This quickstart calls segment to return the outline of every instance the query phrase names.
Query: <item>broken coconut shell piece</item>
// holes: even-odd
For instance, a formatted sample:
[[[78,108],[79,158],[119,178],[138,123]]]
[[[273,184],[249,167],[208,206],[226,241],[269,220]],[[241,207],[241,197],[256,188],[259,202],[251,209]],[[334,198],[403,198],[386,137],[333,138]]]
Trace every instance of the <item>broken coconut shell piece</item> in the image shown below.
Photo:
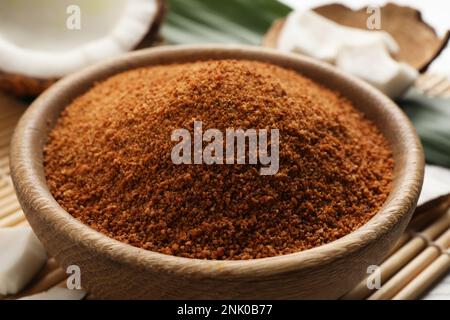
[[[333,64],[343,71],[358,77],[373,85],[390,97],[394,99],[402,96],[413,83],[418,76],[418,71],[408,64],[394,60],[392,56],[399,51],[398,45],[391,35],[385,31],[373,31],[345,26],[335,22],[311,10],[304,11],[293,11],[286,19],[278,38],[277,49],[284,52],[290,52],[304,54],[313,58]]]
[[[425,71],[430,64],[441,52],[446,46],[450,37],[450,31],[443,38],[439,38],[433,28],[423,21],[420,12],[413,8],[400,6],[389,3],[380,8],[382,17],[381,24],[382,30],[386,31],[395,39],[399,46],[400,50],[394,57],[397,61],[406,62],[420,72]],[[366,23],[368,16],[366,7],[359,10],[355,11],[343,5],[337,4],[331,4],[316,8],[314,11],[331,20],[345,26],[363,29],[367,30]],[[276,48],[279,36],[284,25],[284,19],[275,22],[267,33],[263,41],[263,45],[267,47]]]
[[[397,55],[396,59],[407,63],[421,72],[426,70],[430,63],[437,57],[447,44],[450,36],[449,32],[442,38],[438,37],[434,29],[423,20],[419,11],[410,7],[405,7],[389,3],[381,8],[381,25],[382,29],[388,32],[399,44],[400,50]],[[365,8],[355,11],[345,6],[337,4],[332,4],[316,8],[315,11],[323,16],[340,24],[351,27],[367,29],[366,24],[368,14]]]
[[[98,0],[94,2],[90,0],[38,0],[31,2],[27,0],[1,0],[0,5],[0,90],[19,97],[32,98],[38,95],[58,79],[98,61],[136,49],[151,46],[157,39],[157,35],[165,10],[164,0]]]

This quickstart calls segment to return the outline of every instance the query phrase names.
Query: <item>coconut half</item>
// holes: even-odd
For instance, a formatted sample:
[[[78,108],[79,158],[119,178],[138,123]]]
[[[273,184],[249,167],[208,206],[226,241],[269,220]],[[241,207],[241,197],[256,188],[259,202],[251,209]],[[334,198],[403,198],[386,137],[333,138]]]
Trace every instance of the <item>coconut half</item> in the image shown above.
[[[389,3],[381,7],[382,21],[382,29],[390,34],[399,45],[399,52],[393,57],[398,61],[406,62],[420,72],[424,72],[431,63],[441,52],[446,46],[450,37],[450,31],[444,37],[439,38],[434,29],[422,20],[421,14],[418,10]],[[341,4],[331,4],[316,8],[313,10],[324,17],[344,26],[367,30],[367,8],[363,8],[359,10],[355,11]],[[285,18],[275,22],[268,31],[263,41],[263,45],[272,48],[276,48],[279,36],[285,24]]]
[[[100,60],[121,54],[139,47],[141,43],[152,43],[164,12],[162,0],[34,0],[1,0],[0,5],[0,89],[18,96],[34,96],[40,93],[57,79],[87,66]]]

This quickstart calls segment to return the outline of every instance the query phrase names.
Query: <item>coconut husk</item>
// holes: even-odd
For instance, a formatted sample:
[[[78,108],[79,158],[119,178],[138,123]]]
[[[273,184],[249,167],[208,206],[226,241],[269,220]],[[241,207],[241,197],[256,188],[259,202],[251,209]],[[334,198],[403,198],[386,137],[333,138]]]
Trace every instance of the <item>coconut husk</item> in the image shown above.
[[[393,58],[407,63],[415,68],[420,72],[424,72],[430,64],[441,52],[446,46],[450,37],[450,31],[444,37],[439,38],[434,29],[424,22],[419,11],[415,9],[394,4],[389,3],[381,8],[381,29],[389,33],[397,42],[400,48],[399,53]],[[367,13],[367,7],[355,11],[341,4],[331,4],[315,8],[314,11],[329,19],[346,26],[363,29],[367,30],[366,23],[369,16]],[[277,43],[278,36],[282,29],[283,25],[283,21],[276,21],[269,30],[264,38],[263,45],[269,47],[275,48]]]
[[[19,74],[4,72],[0,69],[0,91],[19,98],[30,99],[37,97],[50,86],[58,80],[57,78],[47,79],[32,77]],[[158,5],[158,9],[154,20],[147,34],[139,44],[134,49],[140,49],[152,46],[155,42],[159,41],[158,32],[163,20],[167,8],[165,0],[156,0]]]
[[[150,47],[156,45],[162,41],[159,35],[159,30],[161,26],[165,16],[167,12],[167,4],[165,0],[157,0],[158,7],[158,11],[156,15],[152,25],[147,34],[144,38],[138,45],[135,49],[141,49]]]
[[[21,98],[31,98],[37,96],[44,91],[56,81],[56,79],[40,79],[21,75],[2,72],[0,70],[0,91],[4,92],[11,95]]]

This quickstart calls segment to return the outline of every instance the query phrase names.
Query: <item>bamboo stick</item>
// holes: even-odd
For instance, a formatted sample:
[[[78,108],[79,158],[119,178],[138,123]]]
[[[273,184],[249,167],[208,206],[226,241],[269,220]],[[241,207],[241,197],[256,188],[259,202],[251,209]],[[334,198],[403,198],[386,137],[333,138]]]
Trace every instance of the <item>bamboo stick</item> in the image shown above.
[[[27,105],[12,97],[4,94],[0,93],[0,110],[6,112],[17,112],[21,113],[25,111]]]
[[[17,299],[21,297],[28,296],[39,293],[45,291],[54,286],[59,284],[62,280],[63,282],[67,277],[66,271],[58,267],[42,276],[38,281],[30,286],[30,287],[19,294],[9,298],[13,299]]]
[[[67,288],[66,280],[61,282],[45,291],[40,293],[29,296],[23,297],[20,299],[29,300],[82,300],[86,298],[87,293],[84,289],[78,290],[71,290]]]
[[[436,220],[450,209],[450,196],[442,198],[431,207],[427,205],[417,208],[413,218],[409,225],[407,229],[414,231],[421,230]]]
[[[0,167],[2,167],[6,165],[8,165],[9,161],[9,157],[2,157],[4,158],[0,158]]]
[[[435,246],[429,246],[420,254],[396,274],[376,292],[368,298],[371,300],[383,300],[392,298],[410,282],[417,276],[441,254],[441,250]],[[450,228],[445,233],[436,240],[436,245],[445,248],[450,247]]]
[[[431,79],[435,77],[436,75],[432,73],[424,73],[417,78],[415,82],[415,85],[420,86],[427,82]]]
[[[57,262],[54,258],[49,258],[46,263],[39,272],[36,276],[32,283],[34,284],[39,282],[49,273],[54,270],[58,268],[59,266]]]
[[[404,266],[426,247],[427,241],[423,238],[415,236],[391,256],[382,263],[380,267],[381,283],[385,283],[390,278],[399,270]],[[434,223],[427,227],[421,234],[428,239],[433,240],[443,232],[450,226],[450,210],[446,214],[441,217]],[[348,300],[352,300],[365,299],[373,293],[373,290],[369,289],[366,282],[374,279],[373,278],[377,274],[373,274],[362,281],[353,289],[342,297],[341,299]]]
[[[429,89],[429,94],[433,96],[438,96],[442,94],[447,92],[450,88],[450,83],[448,80],[438,84],[432,88]]]
[[[7,138],[11,138],[13,134],[16,124],[14,121],[13,123],[9,123],[7,126],[3,127],[1,127],[0,132],[0,138],[7,137]]]
[[[397,242],[394,246],[389,252],[387,256],[383,261],[384,261],[390,257],[388,256],[390,256],[396,252],[402,247],[411,239],[411,235],[409,232],[405,232]]]
[[[0,213],[2,210],[1,208],[5,207],[13,203],[17,203],[17,197],[13,190],[9,190],[8,194],[7,192],[2,198],[2,195],[0,193]],[[4,191],[3,193],[5,193]],[[1,212],[0,214],[1,216]],[[0,192],[1,193],[1,190]]]
[[[9,144],[8,146],[0,148],[0,157],[8,157],[9,155]]]
[[[0,220],[0,227],[11,227],[16,225],[21,222],[25,220],[25,217],[23,212],[21,209],[17,211]]]
[[[0,180],[0,201],[4,198],[8,196],[12,193],[14,192],[13,188],[7,184],[7,182],[3,180]]]
[[[443,75],[432,75],[428,74],[427,77],[422,78],[421,76],[416,83],[416,87],[426,93],[431,89],[432,89],[436,86],[447,81],[447,77]]]
[[[10,176],[10,168],[8,164],[7,166],[3,167],[4,168],[0,167],[0,177],[3,176],[5,178]],[[10,184],[12,185],[12,181]]]
[[[0,115],[0,120],[8,117],[8,116],[21,114],[22,112],[23,111],[13,108],[6,108],[0,107],[1,114]],[[1,102],[1,99],[0,101]]]
[[[7,217],[20,209],[20,206],[18,202],[15,202],[3,207],[0,207],[0,223]]]
[[[0,147],[3,147],[9,145],[11,141],[11,135],[7,135],[7,136],[0,137]]]
[[[16,225],[17,226],[29,226],[29,223],[27,219],[24,220]]]
[[[0,117],[0,124],[2,125],[13,122],[17,122],[20,117],[23,113],[25,111],[21,110],[12,110],[9,109],[5,110],[1,110]]]
[[[412,281],[401,291],[395,296],[394,296],[393,300],[411,300],[416,299],[423,295],[430,287],[433,284],[450,270],[450,255],[448,252],[441,255],[427,268],[417,277]]]

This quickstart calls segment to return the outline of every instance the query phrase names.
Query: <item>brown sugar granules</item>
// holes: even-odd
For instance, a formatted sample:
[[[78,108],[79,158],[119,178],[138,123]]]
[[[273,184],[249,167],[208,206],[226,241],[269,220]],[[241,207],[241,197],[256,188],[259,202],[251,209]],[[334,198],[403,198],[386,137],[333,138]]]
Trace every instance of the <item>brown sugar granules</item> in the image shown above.
[[[50,190],[60,205],[75,217],[91,227],[113,238],[138,247],[167,254],[200,259],[242,259],[259,258],[291,253],[322,245],[342,237],[363,225],[380,209],[391,189],[393,162],[389,146],[377,128],[344,97],[292,71],[264,63],[249,61],[221,60],[141,68],[116,75],[97,85],[66,108],[50,135],[44,153],[46,176]],[[192,132],[194,120],[203,121],[203,130],[214,128],[224,132],[227,128],[280,129],[279,170],[277,174],[264,176],[259,173],[259,165],[172,164],[171,151],[176,143],[170,140],[173,129],[186,128]]]

